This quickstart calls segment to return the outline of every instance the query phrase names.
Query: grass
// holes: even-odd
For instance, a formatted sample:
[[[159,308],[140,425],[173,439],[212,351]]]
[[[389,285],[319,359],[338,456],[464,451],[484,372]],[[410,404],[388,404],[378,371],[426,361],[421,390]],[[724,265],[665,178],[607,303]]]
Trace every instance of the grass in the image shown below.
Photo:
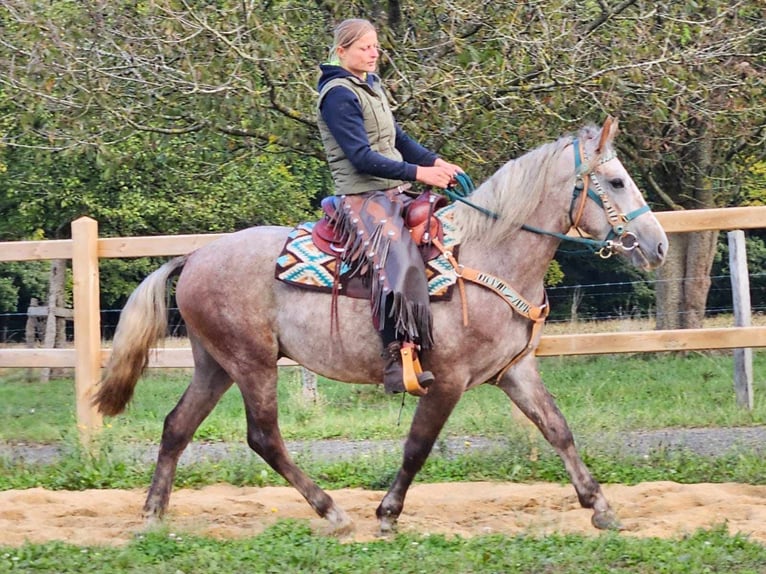
[[[146,488],[151,479],[152,465],[129,451],[127,445],[104,442],[99,449],[87,453],[75,446],[65,452],[55,463],[39,464],[0,458],[0,490],[40,487],[56,490],[77,490],[111,488]],[[635,484],[648,481],[670,480],[681,483],[728,482],[766,485],[766,473],[761,454],[736,451],[725,456],[703,457],[684,451],[657,451],[645,456],[618,455],[581,450],[582,458],[601,483]],[[540,444],[521,435],[502,446],[456,454],[446,452],[438,445],[417,478],[418,482],[431,483],[478,481],[547,482],[566,484],[569,479],[560,460],[550,448],[539,448]],[[326,489],[359,488],[382,491],[388,488],[401,461],[401,454],[397,451],[328,461],[300,455],[296,461],[321,487]],[[175,482],[176,487],[194,488],[224,482],[237,486],[283,486],[288,484],[256,456],[246,453],[219,460],[201,460],[179,466]]]
[[[757,381],[753,412],[736,406],[731,385],[731,359],[724,354],[601,356],[586,358],[553,358],[541,360],[541,370],[576,436],[671,427],[716,427],[756,425],[766,422],[765,380]],[[187,384],[188,372],[158,370],[139,383],[133,404],[126,414],[107,420],[97,448],[90,453],[79,450],[75,431],[71,380],[54,381],[45,386],[7,378],[0,386],[0,407],[5,423],[0,430],[0,440],[7,442],[53,442],[67,446],[67,454],[55,465],[43,466],[0,460],[0,488],[25,488],[38,485],[61,489],[144,487],[150,480],[150,469],[137,453],[136,445],[157,445],[165,414],[170,411]],[[419,479],[432,482],[479,480],[549,481],[568,482],[561,462],[537,433],[531,436],[509,413],[511,404],[497,388],[486,385],[467,393],[451,417]],[[416,402],[384,395],[379,387],[320,381],[318,403],[303,399],[298,369],[283,369],[280,390],[280,414],[286,440],[342,439],[404,439]],[[766,483],[766,468],[756,453],[738,452],[714,460],[681,452],[657,452],[645,459],[583,450],[581,454],[600,481],[631,484],[647,480]],[[300,460],[300,464],[325,488],[356,486],[379,489],[387,487],[400,461],[398,453],[350,461]],[[178,486],[199,486],[220,481],[240,485],[285,484],[258,457],[249,455],[218,461],[205,461],[179,468]],[[245,419],[237,389],[231,389],[196,434],[195,441],[245,441]],[[483,436],[507,439],[501,451],[479,450],[457,456],[445,447],[445,437]],[[755,353],[755,373],[766,373],[766,353]]]
[[[317,536],[304,524],[287,521],[276,524],[258,536],[244,540],[216,541],[204,538],[180,536],[164,531],[150,533],[121,548],[91,547],[82,548],[62,543],[35,545],[0,550],[0,571],[19,572],[67,572],[108,574],[114,572],[150,574],[226,572],[293,573],[379,573],[395,571],[403,574],[457,572],[465,574],[499,572],[546,574],[560,573],[605,574],[705,573],[716,572],[731,574],[760,573],[766,568],[766,549],[740,536],[729,536],[723,528],[701,531],[680,540],[639,539],[610,534],[593,537],[562,535],[539,537],[521,535],[513,537],[487,536],[465,539],[457,537],[400,535],[390,541],[344,544],[332,538]]]
[[[722,427],[766,424],[766,351],[754,352],[754,409],[750,411],[737,407],[732,384],[733,364],[729,354],[721,353],[610,355],[540,359],[541,374],[576,435],[676,427]],[[318,403],[303,400],[298,368],[285,368],[281,370],[280,399],[280,422],[286,440],[340,438],[373,439],[404,437],[415,408],[415,399],[386,396],[378,386],[344,384],[320,379]],[[18,370],[0,374],[0,441],[50,443],[69,439],[75,432],[73,380],[55,380],[44,386],[24,381]],[[188,385],[189,373],[183,370],[153,370],[137,386],[134,400],[125,414],[106,420],[104,435],[116,444],[122,441],[158,442],[164,419]],[[510,403],[501,391],[486,384],[465,394],[447,423],[443,436],[506,436],[519,426],[510,416]],[[242,442],[245,435],[244,409],[237,389],[231,388],[197,432],[195,440]]]

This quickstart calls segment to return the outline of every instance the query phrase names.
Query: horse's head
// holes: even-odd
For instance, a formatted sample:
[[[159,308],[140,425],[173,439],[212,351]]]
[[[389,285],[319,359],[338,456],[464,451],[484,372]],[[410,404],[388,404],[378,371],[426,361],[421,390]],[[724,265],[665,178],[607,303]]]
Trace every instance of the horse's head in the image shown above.
[[[580,229],[593,237],[610,242],[601,252],[605,257],[614,252],[627,256],[635,266],[649,270],[659,267],[664,261],[668,247],[668,239],[663,229],[650,210],[637,186],[615,153],[613,143],[618,127],[617,119],[608,117],[601,129],[583,129],[573,143],[577,180],[571,208],[573,227]]]

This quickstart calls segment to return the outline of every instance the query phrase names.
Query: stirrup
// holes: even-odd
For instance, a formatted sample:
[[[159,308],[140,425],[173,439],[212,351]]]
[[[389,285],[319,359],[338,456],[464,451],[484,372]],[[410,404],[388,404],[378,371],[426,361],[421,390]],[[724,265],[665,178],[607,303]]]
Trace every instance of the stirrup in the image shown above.
[[[421,397],[427,394],[428,388],[434,381],[434,377],[430,371],[423,371],[418,357],[417,356],[415,346],[412,342],[403,342],[400,351],[402,362],[403,381],[405,389],[409,394],[416,396]]]

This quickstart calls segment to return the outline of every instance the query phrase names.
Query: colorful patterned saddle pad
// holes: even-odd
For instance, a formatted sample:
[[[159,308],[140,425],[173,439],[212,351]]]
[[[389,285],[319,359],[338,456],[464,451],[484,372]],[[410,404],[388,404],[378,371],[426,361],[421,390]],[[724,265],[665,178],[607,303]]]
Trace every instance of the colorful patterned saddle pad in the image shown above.
[[[299,225],[292,230],[276,263],[275,277],[280,281],[308,289],[331,293],[333,289],[335,277],[339,276],[338,294],[359,298],[369,298],[369,287],[363,284],[361,277],[355,277],[350,280],[347,276],[348,267],[338,258],[320,251],[312,241],[312,230],[315,222],[307,222]],[[431,301],[449,300],[457,280],[454,269],[442,254],[424,263]],[[456,256],[459,246],[458,230],[454,224],[454,203],[435,212],[442,225],[444,246]]]

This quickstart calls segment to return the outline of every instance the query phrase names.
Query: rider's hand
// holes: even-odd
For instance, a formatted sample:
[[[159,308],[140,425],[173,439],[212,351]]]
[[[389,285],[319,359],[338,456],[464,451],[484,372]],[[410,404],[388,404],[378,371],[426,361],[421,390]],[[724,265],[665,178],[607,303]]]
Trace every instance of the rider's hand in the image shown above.
[[[434,165],[429,167],[425,166],[417,166],[416,180],[427,185],[438,187],[443,189],[454,183],[456,174],[464,171],[459,166],[452,164],[441,159],[437,159]]]
[[[438,157],[434,164],[436,166],[443,167],[450,171],[453,175],[453,183],[454,181],[454,176],[458,173],[464,173],[464,170],[459,166],[455,164],[450,163]]]

